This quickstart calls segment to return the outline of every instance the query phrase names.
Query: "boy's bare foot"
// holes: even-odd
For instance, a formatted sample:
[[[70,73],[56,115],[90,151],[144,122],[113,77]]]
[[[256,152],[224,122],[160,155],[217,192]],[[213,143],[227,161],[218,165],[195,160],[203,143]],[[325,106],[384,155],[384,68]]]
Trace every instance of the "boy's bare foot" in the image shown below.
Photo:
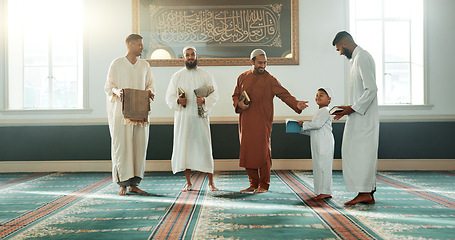
[[[126,186],[121,186],[120,189],[120,193],[119,191],[118,195],[123,196],[127,195],[126,194]]]
[[[147,193],[147,192],[140,189],[136,186],[130,186],[129,191],[129,192],[134,193],[141,193],[139,194]]]
[[[212,184],[209,184],[209,189],[212,191],[219,191],[219,189],[214,186],[216,185]]]
[[[328,194],[320,194],[318,195],[312,199],[316,200],[322,200],[328,198],[332,198],[332,196]]]
[[[190,184],[187,184],[182,190],[182,192],[187,192],[192,190],[192,186],[194,185]]]

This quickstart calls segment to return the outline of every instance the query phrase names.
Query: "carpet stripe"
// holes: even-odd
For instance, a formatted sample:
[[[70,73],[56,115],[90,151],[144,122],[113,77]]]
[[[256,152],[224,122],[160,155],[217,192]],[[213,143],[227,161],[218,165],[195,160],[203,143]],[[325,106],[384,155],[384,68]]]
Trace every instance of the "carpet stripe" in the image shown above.
[[[455,201],[449,199],[438,195],[427,192],[426,193],[424,189],[420,189],[397,181],[386,177],[384,176],[377,175],[377,180],[383,183],[390,185],[390,186],[404,190],[410,193],[431,201],[443,206],[450,208],[455,208]]]
[[[321,220],[325,222],[335,235],[342,239],[377,239],[373,235],[368,232],[344,213],[340,211],[337,207],[333,206],[326,201],[315,201],[311,198],[315,197],[314,193],[302,182],[300,178],[290,171],[281,170],[279,171],[274,171],[279,178],[293,191],[295,195],[317,215]]]
[[[87,186],[74,192],[57,199],[53,201],[43,205],[36,209],[21,215],[4,223],[0,228],[0,239],[3,239],[13,234],[38,221],[53,213],[74,202],[85,195],[98,189],[108,183],[112,182],[111,176],[110,176]]]
[[[187,192],[180,192],[167,212],[156,226],[149,237],[149,239],[180,239],[184,238],[188,230],[188,227],[191,221],[195,211],[197,204],[203,193],[202,188],[206,185],[207,179],[206,174],[195,172],[192,177],[191,180],[193,184],[193,189],[200,189]]]
[[[2,183],[0,183],[0,189],[8,187],[12,185],[27,181],[32,179],[37,178],[50,174],[49,172],[42,172],[44,173],[40,173],[32,174],[28,176],[20,178],[10,181]]]
[[[455,173],[451,171],[435,171],[438,173],[443,174],[449,176],[454,176],[455,178]]]

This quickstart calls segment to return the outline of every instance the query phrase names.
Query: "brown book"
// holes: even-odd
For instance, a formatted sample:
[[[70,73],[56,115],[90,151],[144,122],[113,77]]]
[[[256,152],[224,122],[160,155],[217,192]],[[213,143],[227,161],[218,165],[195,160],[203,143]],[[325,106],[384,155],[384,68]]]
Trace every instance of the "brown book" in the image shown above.
[[[178,90],[179,98],[182,97],[180,98],[185,98],[185,93],[183,89],[179,87]],[[187,106],[185,105],[181,105],[185,108]]]
[[[239,101],[243,101],[241,100],[245,99],[244,103],[247,105],[251,102],[251,100],[246,91],[243,91],[240,96],[239,99]]]
[[[123,89],[123,98],[122,111],[125,119],[128,119],[129,121],[143,123],[148,122],[148,112],[150,111],[149,98],[149,92],[144,90],[131,89],[125,88],[127,89]]]

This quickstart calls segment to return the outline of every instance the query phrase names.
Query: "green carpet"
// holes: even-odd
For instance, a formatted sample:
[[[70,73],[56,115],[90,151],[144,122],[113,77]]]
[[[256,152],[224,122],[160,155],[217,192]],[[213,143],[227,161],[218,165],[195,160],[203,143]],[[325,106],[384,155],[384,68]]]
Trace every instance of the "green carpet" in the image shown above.
[[[198,173],[193,174],[194,190],[186,194],[180,191],[186,183],[183,173],[174,175],[169,172],[147,172],[140,186],[150,194],[129,194],[125,196],[118,196],[119,187],[111,182],[110,173],[0,173],[0,239],[189,239],[398,239],[455,239],[455,173],[451,171],[440,171],[378,172],[377,180],[376,204],[346,207],[342,204],[354,197],[355,193],[347,193],[340,170],[334,172],[334,194],[331,200],[318,202],[311,200],[313,182],[312,173],[308,171],[273,171],[270,191],[264,194],[245,194],[238,191],[248,186],[248,177],[244,171],[226,171],[214,173],[215,182],[220,191],[211,193],[207,187],[207,175]]]

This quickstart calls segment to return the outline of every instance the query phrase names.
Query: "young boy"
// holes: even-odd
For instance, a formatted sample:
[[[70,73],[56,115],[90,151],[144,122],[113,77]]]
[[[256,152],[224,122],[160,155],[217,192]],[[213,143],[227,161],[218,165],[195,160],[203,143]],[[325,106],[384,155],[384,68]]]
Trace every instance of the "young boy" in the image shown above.
[[[307,122],[299,121],[299,125],[310,135],[311,151],[313,167],[314,185],[314,191],[317,196],[313,200],[321,200],[332,197],[332,167],[334,152],[334,138],[332,132],[332,119],[329,113],[329,105],[331,101],[331,96],[333,96],[332,90],[329,88],[320,88],[317,92],[315,100],[319,107],[319,109],[313,117],[312,121]]]

